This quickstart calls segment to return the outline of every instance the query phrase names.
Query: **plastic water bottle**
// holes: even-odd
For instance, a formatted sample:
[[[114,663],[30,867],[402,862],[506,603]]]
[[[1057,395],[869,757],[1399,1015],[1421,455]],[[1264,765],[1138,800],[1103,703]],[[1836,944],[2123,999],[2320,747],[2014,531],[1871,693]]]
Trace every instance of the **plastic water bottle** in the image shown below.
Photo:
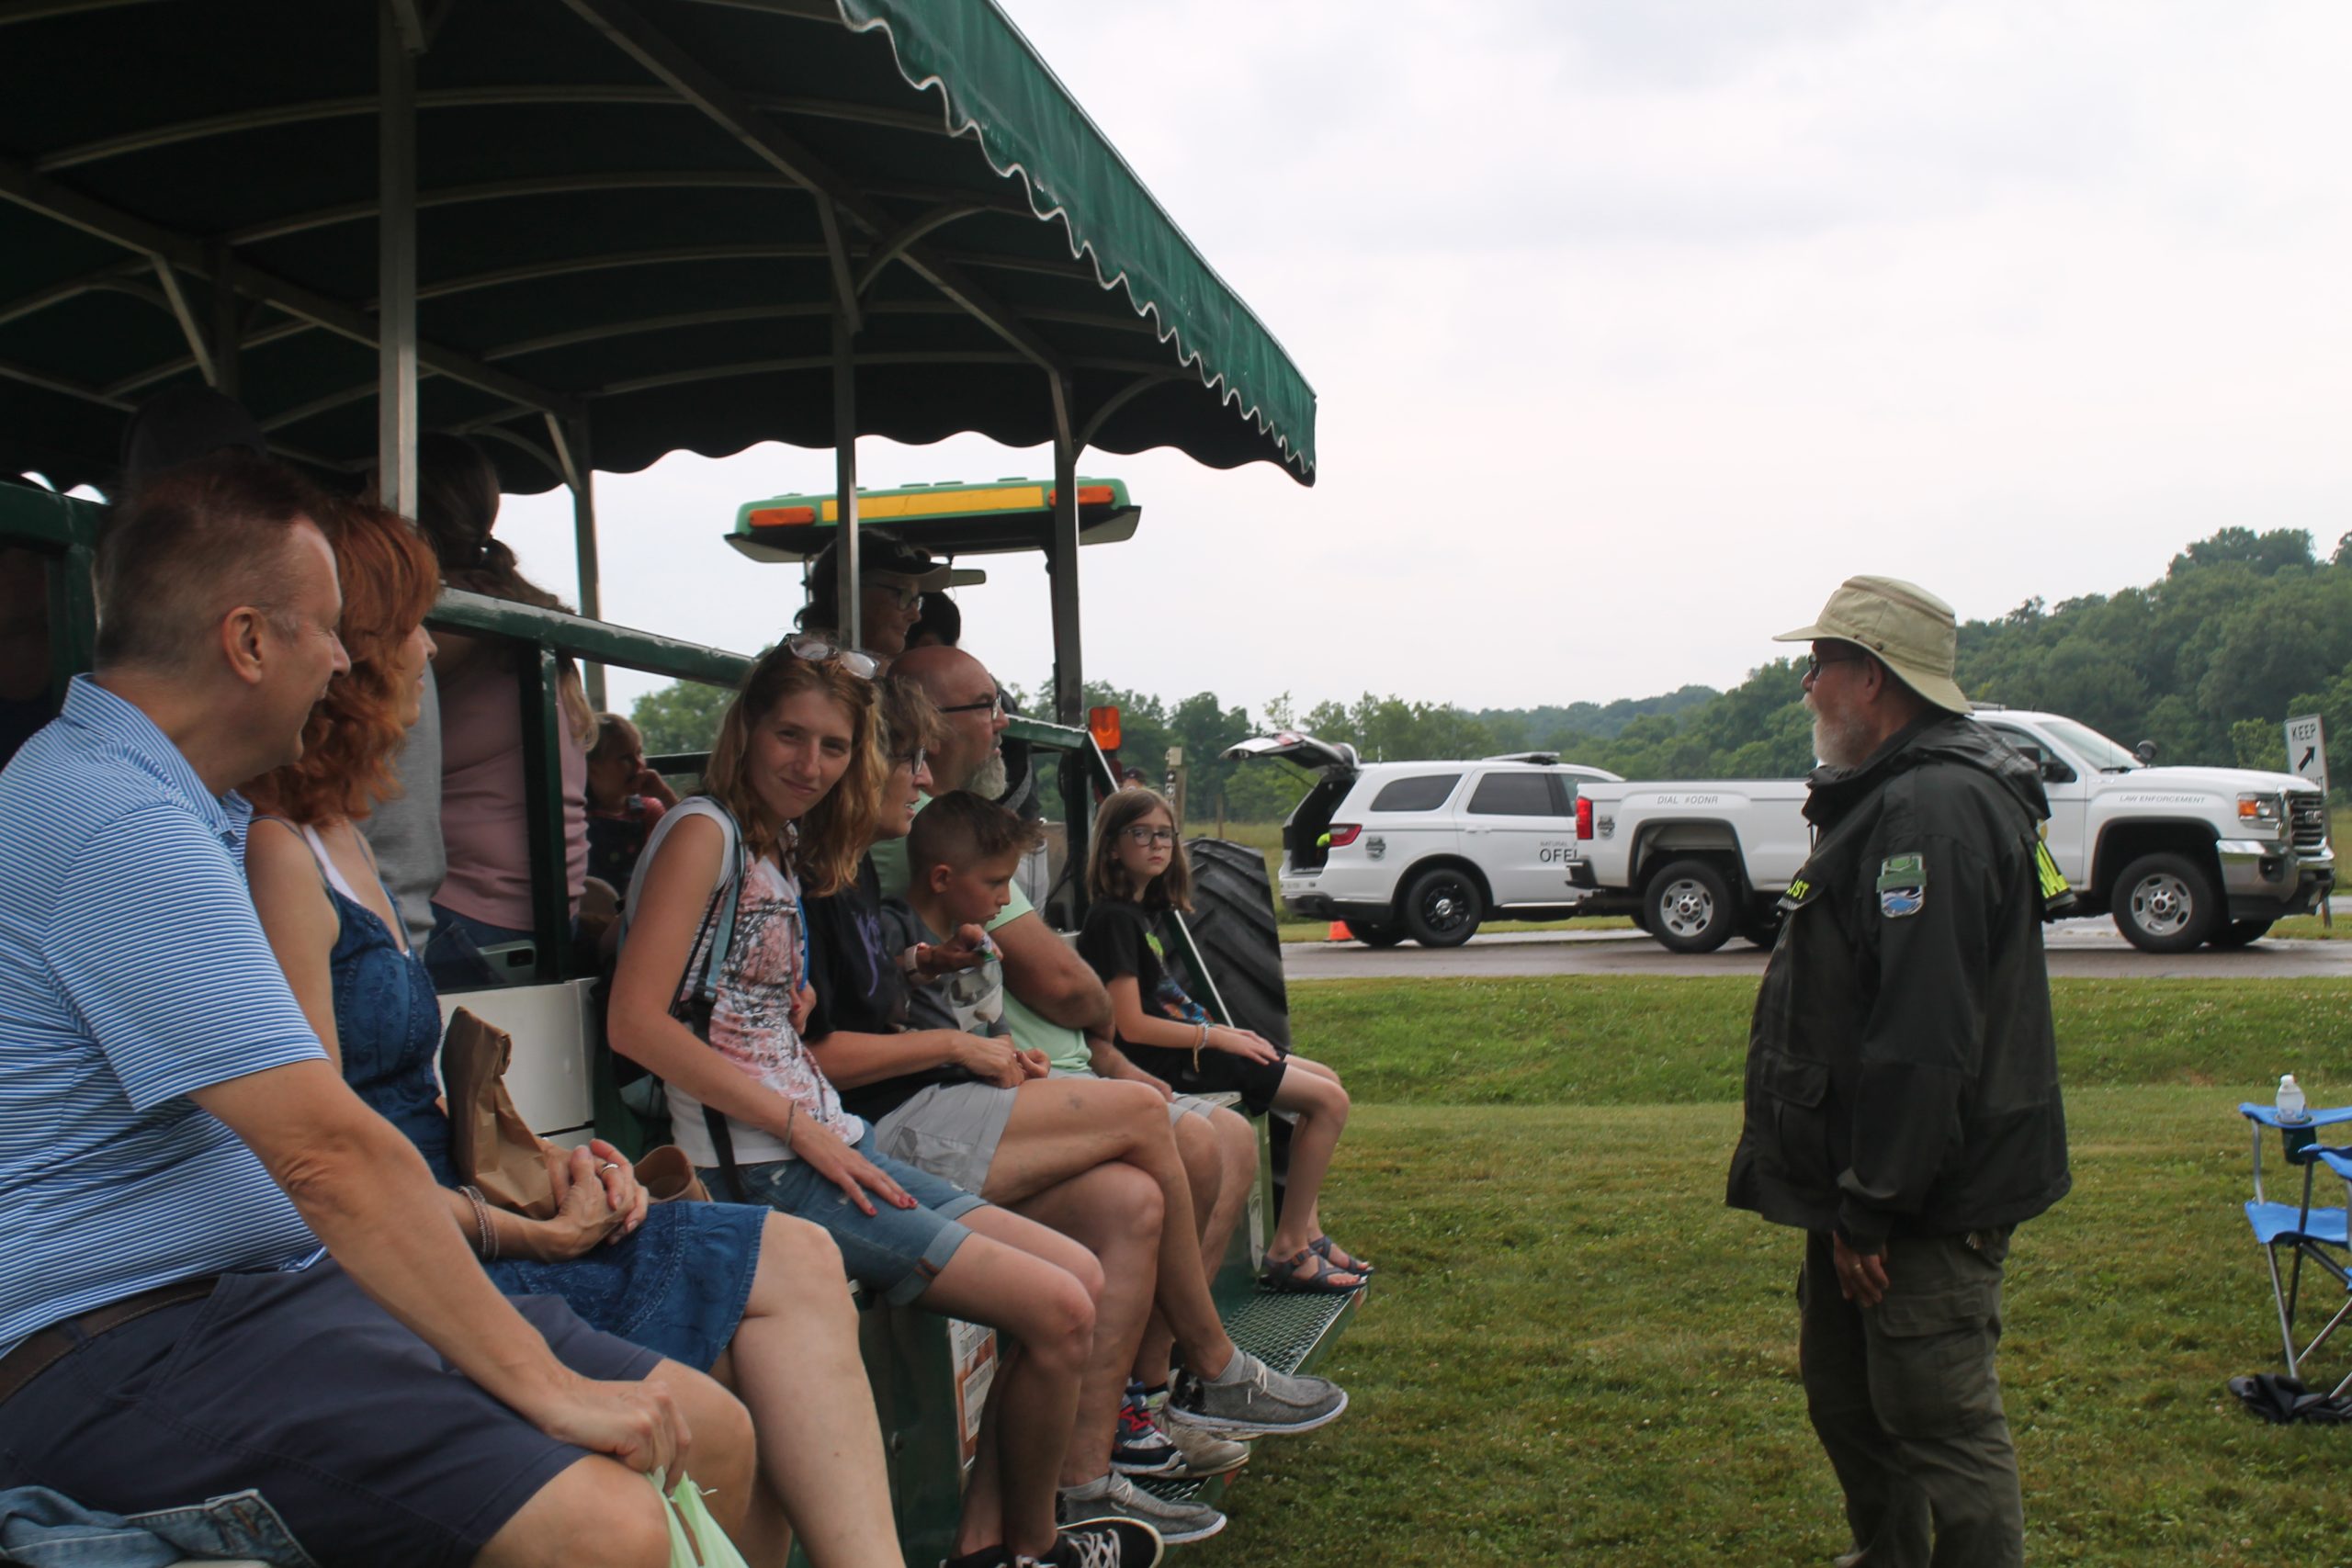
[[[2302,1163],[2295,1157],[2316,1142],[2316,1132],[2309,1125],[2310,1116],[2304,1093],[2293,1075],[2288,1074],[2280,1078],[2275,1112],[2281,1126],[2284,1150],[2290,1161]]]

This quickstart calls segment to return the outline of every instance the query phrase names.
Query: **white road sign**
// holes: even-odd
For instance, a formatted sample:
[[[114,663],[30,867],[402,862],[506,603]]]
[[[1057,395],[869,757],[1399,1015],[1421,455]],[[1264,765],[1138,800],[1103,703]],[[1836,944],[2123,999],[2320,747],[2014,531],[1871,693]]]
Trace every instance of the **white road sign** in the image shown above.
[[[2285,725],[2290,771],[2313,783],[2324,793],[2329,786],[2323,722],[2319,715],[2290,718]]]

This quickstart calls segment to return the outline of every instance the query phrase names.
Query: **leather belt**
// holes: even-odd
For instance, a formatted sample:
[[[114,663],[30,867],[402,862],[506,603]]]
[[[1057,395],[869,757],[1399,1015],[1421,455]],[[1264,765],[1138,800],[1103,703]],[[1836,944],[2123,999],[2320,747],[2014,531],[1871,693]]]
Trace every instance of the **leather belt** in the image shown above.
[[[209,1297],[217,1287],[220,1276],[213,1275],[181,1280],[129,1297],[52,1325],[29,1336],[0,1360],[0,1404],[10,1398],[86,1340],[166,1307]]]

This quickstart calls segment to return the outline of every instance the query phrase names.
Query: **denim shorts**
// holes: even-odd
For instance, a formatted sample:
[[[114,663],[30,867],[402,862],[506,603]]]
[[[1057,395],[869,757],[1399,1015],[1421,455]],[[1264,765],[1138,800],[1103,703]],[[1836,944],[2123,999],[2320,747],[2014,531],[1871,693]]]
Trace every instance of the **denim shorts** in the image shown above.
[[[983,1199],[944,1179],[879,1153],[870,1126],[855,1146],[859,1153],[894,1179],[918,1203],[914,1209],[900,1209],[875,1197],[876,1214],[865,1215],[837,1185],[797,1159],[737,1166],[743,1202],[762,1203],[823,1227],[839,1245],[848,1277],[880,1293],[890,1305],[905,1305],[918,1299],[971,1233],[958,1220],[985,1203]],[[707,1168],[700,1172],[716,1197],[730,1196],[723,1172]]]
[[[467,1568],[494,1534],[550,1480],[585,1456],[581,1450],[548,1437],[466,1378],[363,1293],[337,1264],[324,1260],[299,1272],[227,1274],[209,1298],[164,1308],[84,1342],[0,1405],[0,1488],[47,1486],[91,1509],[129,1516],[250,1488],[257,1490],[310,1556],[322,1562],[400,1562],[414,1568]],[[590,1329],[553,1297],[532,1297],[513,1303],[566,1367],[590,1379],[639,1380],[660,1361],[656,1354]]]

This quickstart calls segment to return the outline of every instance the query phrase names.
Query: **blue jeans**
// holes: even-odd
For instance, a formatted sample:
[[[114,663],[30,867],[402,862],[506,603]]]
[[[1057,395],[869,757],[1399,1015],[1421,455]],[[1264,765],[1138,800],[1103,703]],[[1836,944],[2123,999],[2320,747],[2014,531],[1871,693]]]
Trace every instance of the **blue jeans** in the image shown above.
[[[533,977],[528,971],[511,976],[501,972],[481,951],[485,947],[536,941],[535,931],[498,927],[456,912],[435,902],[431,905],[435,927],[423,955],[437,992],[491,987],[528,981]]]
[[[26,1487],[0,1493],[0,1556],[30,1568],[164,1568],[187,1557],[254,1560],[289,1568],[314,1568],[313,1562],[260,1493],[250,1489],[213,1499],[200,1505],[123,1517],[84,1507],[44,1487]]]
[[[839,1245],[849,1277],[876,1291],[892,1306],[915,1302],[971,1234],[958,1220],[986,1201],[944,1179],[878,1153],[870,1125],[856,1145],[857,1151],[898,1183],[916,1202],[916,1208],[902,1210],[875,1197],[876,1214],[866,1216],[836,1184],[797,1159],[737,1166],[744,1202],[763,1204],[822,1226]],[[715,1196],[724,1201],[731,1197],[723,1171],[707,1168],[700,1173]]]

